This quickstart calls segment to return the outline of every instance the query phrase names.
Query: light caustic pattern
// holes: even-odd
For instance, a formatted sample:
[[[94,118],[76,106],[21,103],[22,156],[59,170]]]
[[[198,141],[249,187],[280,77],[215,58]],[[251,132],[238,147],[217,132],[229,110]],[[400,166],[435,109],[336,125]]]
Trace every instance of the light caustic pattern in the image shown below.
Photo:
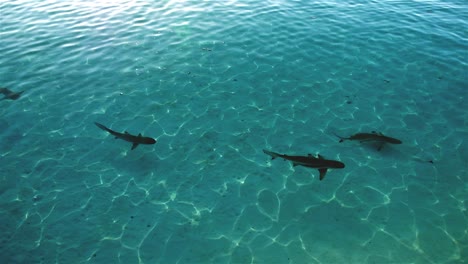
[[[1,259],[11,263],[425,263],[454,263],[467,258],[467,162],[466,59],[466,20],[458,9],[465,3],[372,3],[289,1],[234,1],[214,3],[207,1],[129,1],[109,2],[17,1],[0,5],[2,42],[0,64],[1,86],[16,91],[27,90],[17,101],[0,100],[0,185]],[[323,182],[318,180],[318,170],[298,166],[264,155],[262,148],[293,155],[318,154],[347,164],[344,169],[329,170]],[[387,145],[379,152],[374,145],[348,141],[339,143],[335,133],[343,136],[375,130],[403,140],[403,145]],[[114,138],[94,125],[97,121],[116,131],[157,138],[157,145],[142,145],[131,151],[131,144]]]

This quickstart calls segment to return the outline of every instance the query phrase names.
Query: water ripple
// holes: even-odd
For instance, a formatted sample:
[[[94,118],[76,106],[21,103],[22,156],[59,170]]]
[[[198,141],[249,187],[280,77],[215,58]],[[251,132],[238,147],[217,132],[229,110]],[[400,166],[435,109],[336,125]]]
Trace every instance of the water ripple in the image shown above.
[[[0,242],[3,249],[0,258],[12,263],[36,262],[169,263],[289,263],[382,263],[401,262],[424,263],[457,262],[463,258],[463,235],[467,231],[465,169],[467,153],[466,134],[466,93],[468,9],[464,1],[256,1],[252,0],[206,1],[182,0],[154,1],[139,0],[47,1],[20,0],[0,3],[0,53],[0,86],[25,92],[19,100],[0,100],[1,211],[4,235]],[[344,170],[330,170],[325,181],[317,181],[318,171],[270,159],[261,152],[264,147],[290,154],[318,154],[347,163]],[[333,133],[346,134],[376,130],[398,136],[405,144],[375,152],[374,146],[350,142],[338,143]],[[114,138],[93,125],[97,120],[117,131],[154,137],[159,143],[130,150],[131,144]]]

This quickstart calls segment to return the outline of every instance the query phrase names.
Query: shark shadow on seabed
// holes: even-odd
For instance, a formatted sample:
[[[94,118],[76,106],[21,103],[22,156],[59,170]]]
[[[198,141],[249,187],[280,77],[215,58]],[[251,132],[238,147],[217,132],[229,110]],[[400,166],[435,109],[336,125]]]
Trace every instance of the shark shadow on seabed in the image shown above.
[[[7,88],[0,88],[0,93],[4,95],[5,96],[1,99],[0,100],[15,100],[19,99],[22,93],[24,93],[24,91],[18,92],[14,92],[10,90]]]

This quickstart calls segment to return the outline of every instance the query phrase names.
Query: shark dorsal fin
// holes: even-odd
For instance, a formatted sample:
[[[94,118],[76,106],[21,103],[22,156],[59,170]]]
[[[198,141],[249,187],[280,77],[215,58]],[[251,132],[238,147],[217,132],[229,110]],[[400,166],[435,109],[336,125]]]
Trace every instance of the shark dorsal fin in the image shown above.
[[[140,133],[139,132],[138,137],[142,137],[142,134]]]
[[[124,134],[128,135],[129,134],[126,130],[124,133]]]
[[[326,159],[324,157],[319,154],[318,155],[318,159],[323,159],[321,160]]]
[[[313,155],[309,153],[308,156],[309,157],[313,157]]]

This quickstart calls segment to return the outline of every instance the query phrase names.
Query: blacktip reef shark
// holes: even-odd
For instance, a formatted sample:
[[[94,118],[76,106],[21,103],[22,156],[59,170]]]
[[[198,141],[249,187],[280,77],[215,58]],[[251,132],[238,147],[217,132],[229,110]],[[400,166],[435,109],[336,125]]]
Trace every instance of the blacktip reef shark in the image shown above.
[[[319,170],[320,174],[319,179],[323,180],[326,174],[328,169],[333,169],[344,168],[345,164],[339,161],[331,160],[326,159],[320,155],[318,155],[318,158],[314,157],[310,154],[307,156],[291,156],[277,153],[270,151],[264,149],[263,152],[268,155],[272,157],[272,159],[279,157],[292,162],[294,167],[298,165],[311,168],[315,168]]]
[[[24,91],[18,92],[14,92],[10,90],[7,88],[0,88],[0,93],[4,95],[4,96],[1,100],[9,99],[10,100],[17,100],[21,95]]]
[[[347,137],[342,137],[336,134],[334,135],[341,139],[339,141],[340,143],[346,140],[356,140],[361,142],[376,142],[379,144],[378,147],[378,151],[380,151],[386,143],[395,144],[402,144],[402,141],[398,139],[392,137],[386,136],[382,133],[374,131],[370,132],[372,133],[358,133],[346,138]]]
[[[140,134],[137,136],[132,135],[127,132],[121,133],[114,131],[99,123],[95,122],[96,127],[97,126],[103,130],[108,132],[112,135],[117,139],[121,139],[129,142],[133,144],[131,150],[135,149],[139,144],[155,144],[156,140],[152,138],[148,137],[144,137]]]

